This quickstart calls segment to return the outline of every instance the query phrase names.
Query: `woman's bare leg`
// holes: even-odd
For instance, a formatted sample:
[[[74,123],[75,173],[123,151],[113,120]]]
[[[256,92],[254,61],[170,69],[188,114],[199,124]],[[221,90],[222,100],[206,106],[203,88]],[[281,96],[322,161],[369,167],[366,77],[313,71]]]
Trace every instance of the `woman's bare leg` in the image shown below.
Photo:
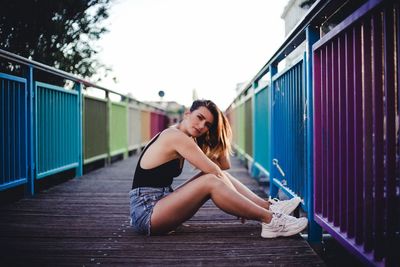
[[[214,175],[208,174],[199,177],[160,200],[155,205],[151,219],[151,230],[153,234],[164,233],[174,229],[186,220],[190,219],[207,200],[211,198],[218,208],[230,214],[245,218],[269,223],[272,217],[272,213],[256,204],[232,188],[224,181]]]
[[[247,187],[237,179],[234,177],[229,173],[225,171],[224,170],[224,174],[229,178],[231,182],[239,193],[240,193],[258,205],[266,209],[269,209],[270,204],[269,201],[266,200],[260,197],[253,192]]]
[[[219,179],[220,179],[230,187],[234,190],[238,190],[236,188],[229,177],[227,175],[226,176],[227,172],[223,172],[223,174],[225,174],[223,177],[219,177]],[[183,186],[204,175],[206,174],[202,172],[200,172],[198,173],[184,182],[185,183],[180,184],[176,189],[176,190]],[[240,183],[239,180],[238,182]]]
[[[270,204],[268,201],[258,196],[238,180],[229,173],[226,171],[222,171],[225,176],[223,179],[226,183],[234,188],[241,194],[249,199],[261,207],[268,209]],[[195,175],[176,188],[177,189],[191,182],[204,174],[203,172],[200,172]]]

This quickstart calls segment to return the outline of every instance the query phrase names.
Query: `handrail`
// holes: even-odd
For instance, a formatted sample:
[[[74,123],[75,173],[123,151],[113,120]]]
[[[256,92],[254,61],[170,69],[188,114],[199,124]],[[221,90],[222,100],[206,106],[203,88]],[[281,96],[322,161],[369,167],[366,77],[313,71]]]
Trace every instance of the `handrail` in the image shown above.
[[[36,68],[61,77],[66,78],[75,82],[80,83],[88,87],[93,87],[111,93],[116,94],[122,97],[127,98],[130,100],[135,101],[158,110],[165,111],[164,109],[155,105],[149,103],[141,102],[131,97],[104,87],[96,84],[85,79],[58,69],[47,65],[18,55],[7,51],[0,48],[0,57],[22,64],[29,66],[32,66]]]
[[[312,5],[308,11],[299,21],[296,25],[287,36],[280,47],[276,51],[258,72],[255,76],[242,87],[243,89],[237,94],[232,103],[236,101],[241,95],[244,91],[250,88],[252,84],[258,81],[261,77],[267,73],[270,66],[281,60],[288,54],[296,48],[300,43],[306,39],[305,30],[308,25],[316,24],[317,20],[317,17],[333,3],[336,5],[340,5],[348,1],[345,0],[318,0]]]

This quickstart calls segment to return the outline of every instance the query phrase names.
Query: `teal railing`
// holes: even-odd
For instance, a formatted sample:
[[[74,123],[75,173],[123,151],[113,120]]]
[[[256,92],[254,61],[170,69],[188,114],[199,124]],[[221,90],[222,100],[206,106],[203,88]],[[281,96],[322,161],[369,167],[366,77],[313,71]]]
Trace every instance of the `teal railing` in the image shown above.
[[[168,118],[165,110],[156,106],[141,102],[52,67],[0,50],[0,60],[4,63],[0,76],[0,192],[18,186],[25,186],[27,194],[34,195],[36,181],[69,170],[74,171],[77,177],[82,176],[84,164],[88,164],[100,160],[111,163],[111,157],[121,156],[126,157],[130,151],[141,148],[151,137],[150,133],[154,133],[163,130],[168,124]],[[87,92],[93,88],[103,92],[103,97],[91,96]],[[115,95],[119,101],[110,99],[111,94]],[[16,65],[16,69],[5,67]]]

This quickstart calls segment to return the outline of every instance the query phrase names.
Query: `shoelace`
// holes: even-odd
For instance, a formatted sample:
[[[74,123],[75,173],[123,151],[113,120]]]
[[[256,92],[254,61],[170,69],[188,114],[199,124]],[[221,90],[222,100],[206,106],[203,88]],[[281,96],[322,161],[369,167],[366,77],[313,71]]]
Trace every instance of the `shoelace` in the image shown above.
[[[286,229],[286,227],[287,217],[285,216],[281,213],[274,213],[274,214],[279,220],[278,227],[280,232],[281,231],[285,231]]]
[[[288,216],[282,213],[277,212],[273,212],[274,216],[279,220],[277,224],[277,228],[278,227],[280,231],[286,231],[288,226],[291,222],[290,223],[291,219],[290,216]]]
[[[272,204],[276,204],[281,201],[277,198],[271,198],[271,197],[270,195],[268,201]]]

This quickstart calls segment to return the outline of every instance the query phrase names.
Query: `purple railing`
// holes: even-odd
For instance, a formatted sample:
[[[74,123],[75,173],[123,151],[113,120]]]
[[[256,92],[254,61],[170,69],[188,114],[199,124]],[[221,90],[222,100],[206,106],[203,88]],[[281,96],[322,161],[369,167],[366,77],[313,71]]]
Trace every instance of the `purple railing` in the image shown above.
[[[315,220],[352,252],[368,263],[391,266],[399,264],[400,199],[399,156],[399,41],[399,4],[388,1],[369,1],[317,42],[313,47],[314,73],[314,171],[315,180],[314,189]]]

